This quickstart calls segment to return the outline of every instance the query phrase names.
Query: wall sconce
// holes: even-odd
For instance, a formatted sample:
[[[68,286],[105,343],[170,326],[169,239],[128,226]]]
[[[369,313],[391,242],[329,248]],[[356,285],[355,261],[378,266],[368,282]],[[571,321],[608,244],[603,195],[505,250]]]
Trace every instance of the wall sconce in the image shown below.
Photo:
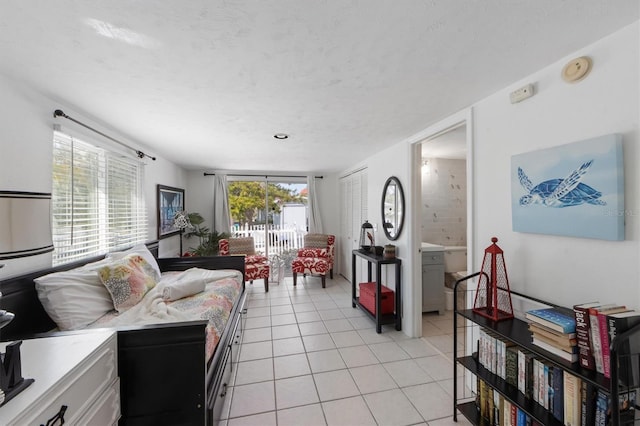
[[[422,171],[423,173],[427,173],[431,170],[430,169],[429,161],[425,159],[425,160],[422,161]]]

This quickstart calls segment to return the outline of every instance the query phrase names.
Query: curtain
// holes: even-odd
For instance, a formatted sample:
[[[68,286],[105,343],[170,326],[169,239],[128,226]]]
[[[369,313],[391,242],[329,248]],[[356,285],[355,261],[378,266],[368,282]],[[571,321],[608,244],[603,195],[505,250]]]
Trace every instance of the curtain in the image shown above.
[[[230,234],[230,212],[228,199],[227,180],[227,176],[222,174],[216,173],[214,179],[213,226],[213,230],[222,233]]]
[[[314,176],[311,175],[307,177],[308,191],[308,198],[309,220],[309,233],[323,233],[323,230],[317,197],[316,186],[316,181]]]

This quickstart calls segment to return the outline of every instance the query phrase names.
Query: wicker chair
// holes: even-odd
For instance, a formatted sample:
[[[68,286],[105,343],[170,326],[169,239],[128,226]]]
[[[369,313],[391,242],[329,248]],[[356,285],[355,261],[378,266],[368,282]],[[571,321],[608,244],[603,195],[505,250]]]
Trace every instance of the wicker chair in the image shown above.
[[[235,238],[223,239],[219,241],[219,255],[245,255],[245,279],[251,283],[256,279],[264,279],[265,292],[269,291],[269,277],[270,269],[266,256],[255,254],[254,237],[244,237],[242,238]]]
[[[304,238],[304,248],[299,250],[296,258],[292,261],[293,285],[296,286],[297,282],[297,274],[302,273],[304,277],[306,274],[317,275],[321,276],[322,288],[326,288],[326,275],[329,271],[330,278],[333,279],[333,270],[335,251],[335,236],[324,234],[307,234]]]

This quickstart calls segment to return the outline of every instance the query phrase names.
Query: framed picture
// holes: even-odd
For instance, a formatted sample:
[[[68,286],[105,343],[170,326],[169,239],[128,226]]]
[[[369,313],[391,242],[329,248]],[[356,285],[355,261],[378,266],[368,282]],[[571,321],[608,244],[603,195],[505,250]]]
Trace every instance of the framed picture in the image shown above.
[[[525,232],[619,241],[624,239],[624,181],[622,139],[621,134],[611,134],[554,147],[513,156],[511,174],[512,196],[511,201],[513,230],[517,232]]]
[[[157,202],[158,216],[157,220],[158,226],[158,238],[160,239],[168,237],[179,233],[179,230],[173,228],[173,219],[176,213],[176,212],[185,210],[185,191],[183,189],[161,185],[157,185]]]

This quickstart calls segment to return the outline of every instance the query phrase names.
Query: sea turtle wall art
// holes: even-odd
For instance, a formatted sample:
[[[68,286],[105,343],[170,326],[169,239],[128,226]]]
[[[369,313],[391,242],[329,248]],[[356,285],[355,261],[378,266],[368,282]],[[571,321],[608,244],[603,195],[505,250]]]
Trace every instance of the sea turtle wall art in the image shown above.
[[[511,167],[512,201],[512,223],[514,231],[614,240],[624,240],[624,183],[622,137],[618,134],[613,134],[513,156]]]

